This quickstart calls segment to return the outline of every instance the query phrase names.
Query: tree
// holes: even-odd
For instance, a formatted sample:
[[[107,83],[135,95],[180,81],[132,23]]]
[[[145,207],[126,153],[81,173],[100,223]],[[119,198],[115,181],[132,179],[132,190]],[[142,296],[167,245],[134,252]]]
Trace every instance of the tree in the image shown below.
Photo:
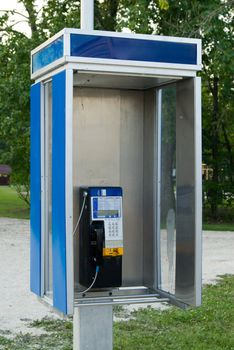
[[[206,184],[207,193],[212,215],[214,219],[218,220],[218,205],[223,203],[223,201],[227,199],[228,193],[234,193],[233,182],[233,177],[234,165],[233,161],[234,133],[233,113],[234,109],[234,73],[233,50],[234,45],[233,20],[230,4],[224,6],[222,14],[217,14],[213,19],[204,37],[206,48],[203,57],[204,65],[203,76],[205,83],[203,90],[203,94],[205,95],[203,108],[205,117],[204,122],[205,129],[204,136],[204,160],[212,167],[213,171],[212,178]]]
[[[2,151],[0,157],[3,162],[11,165],[13,169],[11,177],[12,184],[16,186],[19,194],[29,203],[29,119],[28,115],[29,107],[28,91],[30,84],[30,79],[28,73],[28,64],[26,63],[28,59],[28,53],[30,49],[30,44],[28,39],[19,33],[12,32],[9,36],[7,41],[0,46],[0,61],[1,63],[0,72],[0,138],[5,146],[5,152]]]

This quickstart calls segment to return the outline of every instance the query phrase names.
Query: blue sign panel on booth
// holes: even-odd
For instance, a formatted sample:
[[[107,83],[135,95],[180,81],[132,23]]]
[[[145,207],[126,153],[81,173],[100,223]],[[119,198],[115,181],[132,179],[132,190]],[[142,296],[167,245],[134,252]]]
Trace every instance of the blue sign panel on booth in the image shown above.
[[[33,73],[42,68],[46,66],[60,58],[63,57],[63,49],[64,45],[63,40],[63,35],[36,53],[32,56],[32,71]]]
[[[154,62],[167,63],[197,65],[197,44],[191,43],[151,40],[124,38],[107,36],[76,34],[71,34],[70,36],[71,56],[94,58],[126,60],[137,61]]]

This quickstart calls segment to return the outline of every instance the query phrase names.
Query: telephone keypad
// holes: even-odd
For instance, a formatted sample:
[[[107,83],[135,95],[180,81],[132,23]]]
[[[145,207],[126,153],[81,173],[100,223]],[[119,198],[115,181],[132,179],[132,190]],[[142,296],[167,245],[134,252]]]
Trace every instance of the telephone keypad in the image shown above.
[[[114,239],[112,238],[116,239],[121,238],[122,233],[120,231],[119,233],[120,225],[118,221],[119,220],[108,220],[106,227],[106,237],[109,238],[107,237]]]

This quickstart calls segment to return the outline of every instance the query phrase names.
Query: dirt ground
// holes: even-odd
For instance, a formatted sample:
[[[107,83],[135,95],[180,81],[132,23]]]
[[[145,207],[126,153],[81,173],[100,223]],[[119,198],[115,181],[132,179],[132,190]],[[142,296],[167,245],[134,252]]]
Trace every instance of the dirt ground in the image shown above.
[[[23,332],[24,333],[29,332],[34,334],[38,334],[38,330],[29,328],[28,325],[33,320],[40,319],[46,316],[51,317],[59,317],[54,312],[44,305],[40,303],[34,295],[29,291],[29,245],[30,241],[29,232],[29,221],[16,219],[0,218],[0,333],[8,330],[13,333]],[[211,232],[207,231],[203,233],[203,284],[214,283],[219,275],[234,273],[234,232]]]

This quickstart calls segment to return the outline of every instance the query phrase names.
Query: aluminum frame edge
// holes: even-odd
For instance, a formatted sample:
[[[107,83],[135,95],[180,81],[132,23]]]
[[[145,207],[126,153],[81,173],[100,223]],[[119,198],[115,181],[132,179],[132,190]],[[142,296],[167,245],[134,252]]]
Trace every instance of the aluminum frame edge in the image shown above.
[[[43,297],[45,293],[45,205],[44,207],[45,199],[45,142],[44,144],[45,138],[45,110],[44,105],[45,101],[44,96],[44,84],[40,82],[41,86],[40,85],[41,93],[41,102],[40,100],[41,108],[40,119],[41,133],[41,186],[41,296]]]
[[[201,78],[197,76],[194,80],[194,97],[195,105],[194,103],[195,111],[194,129],[195,151],[195,189],[196,187],[195,196],[195,250],[196,254],[195,259],[195,306],[200,306],[202,302],[202,137],[201,132],[202,128],[201,119]]]
[[[73,241],[73,201],[71,200],[73,197],[73,137],[73,69],[66,69],[66,107],[66,145],[65,156],[66,172],[65,176],[66,186],[66,253],[67,252],[66,256],[67,296],[67,314],[73,314],[74,310],[74,284]]]

